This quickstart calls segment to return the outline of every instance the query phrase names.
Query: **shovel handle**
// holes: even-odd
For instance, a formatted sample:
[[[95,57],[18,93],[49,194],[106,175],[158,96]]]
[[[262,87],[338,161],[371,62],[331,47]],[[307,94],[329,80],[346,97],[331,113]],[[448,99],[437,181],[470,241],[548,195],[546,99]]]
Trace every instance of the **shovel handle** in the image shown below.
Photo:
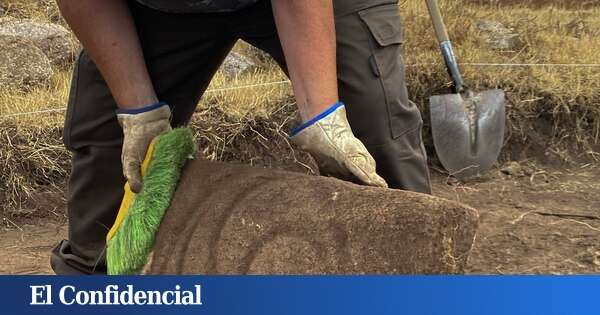
[[[452,45],[437,0],[426,0],[427,5],[433,24],[435,31],[442,53],[448,72],[452,79],[454,84],[454,92],[459,93],[464,91],[464,83]]]

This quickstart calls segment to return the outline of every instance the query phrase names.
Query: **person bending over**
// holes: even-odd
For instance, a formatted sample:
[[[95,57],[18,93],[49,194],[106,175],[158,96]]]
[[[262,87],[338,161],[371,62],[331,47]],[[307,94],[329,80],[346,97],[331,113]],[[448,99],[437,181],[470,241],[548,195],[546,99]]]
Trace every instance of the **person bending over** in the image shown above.
[[[61,242],[52,252],[51,264],[56,274],[89,274],[106,272],[103,254],[107,229],[113,223],[123,195],[123,186],[126,179],[136,193],[143,189],[140,166],[150,141],[159,134],[188,123],[200,99],[218,68],[237,40],[242,39],[258,47],[277,38],[277,46],[282,48],[286,65],[303,122],[295,131],[292,139],[315,156],[320,165],[327,165],[333,173],[355,177],[364,184],[385,187],[387,183],[376,174],[375,162],[361,141],[355,137],[348,123],[343,104],[339,102],[336,75],[336,49],[332,2],[324,0],[303,1],[295,0],[273,0],[273,5],[267,0],[216,0],[212,1],[122,0],[57,0],[62,14],[84,47],[75,67],[64,130],[64,143],[73,154],[72,169],[68,191],[69,240]]]

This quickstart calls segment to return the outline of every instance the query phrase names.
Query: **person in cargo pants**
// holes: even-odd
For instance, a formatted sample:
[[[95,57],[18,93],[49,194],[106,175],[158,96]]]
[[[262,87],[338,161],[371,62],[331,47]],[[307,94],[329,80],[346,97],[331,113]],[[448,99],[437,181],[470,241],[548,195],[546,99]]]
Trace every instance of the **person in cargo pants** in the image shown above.
[[[430,193],[430,185],[426,154],[423,146],[421,133],[422,121],[418,109],[408,98],[401,52],[402,37],[399,10],[396,0],[335,0],[334,5],[337,42],[337,64],[339,96],[346,104],[347,117],[354,133],[364,144],[377,163],[377,172],[391,188]],[[121,148],[123,144],[123,133],[115,114],[118,107],[106,83],[92,59],[84,49],[79,58],[74,72],[64,131],[64,141],[67,148],[73,152],[73,163],[68,192],[69,239],[58,244],[51,254],[51,266],[57,274],[84,274],[105,273],[103,254],[107,230],[113,223],[123,195],[124,178],[121,167]],[[234,11],[213,13],[198,12],[193,3],[202,1],[139,0],[128,2],[135,23],[155,90],[173,109],[171,124],[175,126],[187,123],[210,80],[237,40],[241,39],[267,52],[286,70],[286,62],[275,25],[270,1],[262,0]]]

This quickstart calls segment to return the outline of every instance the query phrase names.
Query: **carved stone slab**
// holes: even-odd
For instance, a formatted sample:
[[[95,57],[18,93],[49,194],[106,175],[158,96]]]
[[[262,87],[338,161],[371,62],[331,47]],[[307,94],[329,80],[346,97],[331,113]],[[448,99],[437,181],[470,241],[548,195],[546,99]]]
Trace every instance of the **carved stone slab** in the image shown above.
[[[171,205],[157,234],[153,257],[145,269],[148,274],[445,274],[462,273],[473,243],[478,223],[477,211],[458,203],[420,194],[360,186],[335,179],[240,165],[210,162],[197,159],[188,163]]]

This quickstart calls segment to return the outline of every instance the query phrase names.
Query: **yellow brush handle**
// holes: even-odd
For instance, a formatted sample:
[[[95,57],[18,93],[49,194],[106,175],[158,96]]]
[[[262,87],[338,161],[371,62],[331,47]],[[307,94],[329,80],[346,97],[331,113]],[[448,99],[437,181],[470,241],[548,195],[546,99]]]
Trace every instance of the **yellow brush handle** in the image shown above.
[[[106,238],[107,242],[111,240],[114,236],[118,230],[127,214],[132,204],[135,199],[136,194],[132,190],[127,182],[124,187],[124,196],[116,218],[115,222],[109,231]],[[151,161],[154,153],[157,138],[155,138],[149,146],[147,151],[143,162],[141,168],[142,177],[144,176]]]

